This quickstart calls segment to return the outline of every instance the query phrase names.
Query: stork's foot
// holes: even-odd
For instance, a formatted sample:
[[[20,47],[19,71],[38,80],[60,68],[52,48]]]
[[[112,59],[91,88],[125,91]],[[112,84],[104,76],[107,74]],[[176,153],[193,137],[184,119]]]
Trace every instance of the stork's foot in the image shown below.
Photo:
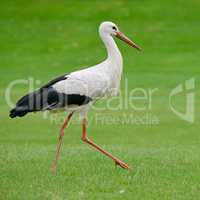
[[[118,164],[121,168],[126,169],[127,169],[127,170],[131,168],[125,163],[120,160],[115,160],[116,167]]]

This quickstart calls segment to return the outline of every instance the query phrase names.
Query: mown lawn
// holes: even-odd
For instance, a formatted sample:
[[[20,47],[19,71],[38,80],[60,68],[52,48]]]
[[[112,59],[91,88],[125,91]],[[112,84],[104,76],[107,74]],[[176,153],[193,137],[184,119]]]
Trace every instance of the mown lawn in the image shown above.
[[[177,0],[161,2],[157,0],[131,1],[67,1],[61,0],[56,2],[44,0],[38,1],[2,1],[0,3],[0,151],[0,200],[24,200],[43,199],[62,200],[80,199],[90,200],[94,199],[165,200],[195,200],[200,199],[200,135],[199,96],[200,66],[199,51],[200,37],[200,15],[199,10],[200,2],[196,0],[187,1]],[[157,89],[152,98],[152,108],[138,111],[129,106],[121,109],[97,111],[93,109],[90,113],[89,136],[103,147],[131,165],[132,171],[127,171],[116,167],[112,161],[92,149],[81,141],[81,128],[76,115],[66,132],[57,174],[50,173],[50,167],[54,154],[59,127],[65,114],[44,115],[40,113],[31,114],[21,119],[10,119],[8,115],[10,108],[6,101],[5,92],[11,82],[18,79],[29,80],[34,80],[34,86],[38,87],[54,77],[65,73],[98,63],[105,58],[106,54],[98,34],[98,24],[105,20],[114,21],[125,33],[143,48],[143,52],[139,53],[117,41],[124,58],[124,75],[122,81],[122,99],[126,101],[125,85],[128,79],[128,91],[137,88],[142,88],[146,91]],[[175,115],[169,107],[169,93],[178,85],[192,78],[195,80],[195,121],[190,123]],[[13,102],[28,91],[28,84],[17,84],[13,89],[11,95]],[[185,107],[185,96],[182,92],[174,101],[174,105],[183,112]],[[147,106],[148,101],[135,102],[136,107]],[[97,106],[106,105],[107,101],[98,102]],[[112,106],[119,103],[117,98]]]

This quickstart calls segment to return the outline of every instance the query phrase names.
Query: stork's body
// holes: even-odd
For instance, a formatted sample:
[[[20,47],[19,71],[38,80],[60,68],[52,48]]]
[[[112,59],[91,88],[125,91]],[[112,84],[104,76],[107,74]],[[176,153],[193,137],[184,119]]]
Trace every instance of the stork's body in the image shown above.
[[[111,158],[119,165],[124,168],[130,168],[126,164],[121,161],[99,147],[86,137],[86,125],[87,113],[90,107],[95,100],[104,96],[116,95],[119,89],[123,65],[123,62],[121,54],[113,38],[115,36],[121,39],[130,45],[138,49],[140,48],[120,32],[115,24],[111,22],[103,22],[99,28],[99,33],[101,38],[105,45],[108,55],[106,60],[99,64],[88,68],[70,73],[56,78],[45,85],[38,90],[23,97],[18,101],[15,108],[11,110],[10,117],[13,118],[17,116],[21,117],[30,112],[49,110],[55,110],[62,109],[68,111],[69,114],[61,129],[57,147],[56,156],[51,169],[55,170],[57,163],[61,146],[62,139],[64,135],[64,130],[74,112],[79,112],[82,120],[82,124],[83,128],[82,137],[83,140]]]

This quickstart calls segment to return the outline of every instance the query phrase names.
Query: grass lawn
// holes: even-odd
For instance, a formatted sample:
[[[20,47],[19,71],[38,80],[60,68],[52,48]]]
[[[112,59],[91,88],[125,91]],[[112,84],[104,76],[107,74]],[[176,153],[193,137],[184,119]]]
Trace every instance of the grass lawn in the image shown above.
[[[161,1],[157,0],[131,1],[115,0],[105,1],[51,1],[43,0],[37,1],[13,0],[9,1],[1,0],[0,5],[0,145],[0,200],[75,200],[79,199],[84,200],[120,199],[127,200],[195,200],[200,199],[200,122],[199,110],[200,98],[199,92],[200,72],[200,36],[200,2],[196,0],[185,1],[181,0]],[[59,127],[65,114],[63,113],[52,115],[47,114],[46,119],[42,113],[30,114],[23,118],[11,120],[8,116],[10,108],[6,103],[5,92],[10,82],[17,79],[28,79],[33,78],[41,82],[34,87],[39,87],[50,79],[59,75],[95,64],[103,60],[107,54],[98,35],[98,24],[105,20],[114,21],[125,33],[143,48],[143,52],[139,53],[135,50],[124,45],[121,41],[117,41],[124,58],[124,73],[122,81],[122,97],[126,96],[124,86],[128,78],[129,91],[134,88],[143,88],[147,91],[157,88],[152,100],[152,109],[143,111],[137,111],[129,107],[113,111],[109,110],[98,111],[90,110],[89,137],[132,166],[132,171],[127,171],[116,167],[112,161],[92,149],[81,141],[81,128],[76,115],[66,132],[57,174],[50,173],[50,166],[54,156]],[[185,121],[173,113],[169,107],[169,93],[178,85],[191,78],[195,79],[195,121],[191,123]],[[17,84],[12,91],[12,100],[15,101],[29,90],[26,84]],[[152,124],[133,121],[123,124],[123,116],[133,117],[133,119],[156,118],[156,123]],[[185,107],[185,95],[175,98],[175,105],[183,111]],[[105,105],[106,100],[97,103],[98,107]],[[146,106],[146,102],[142,101],[137,106]]]

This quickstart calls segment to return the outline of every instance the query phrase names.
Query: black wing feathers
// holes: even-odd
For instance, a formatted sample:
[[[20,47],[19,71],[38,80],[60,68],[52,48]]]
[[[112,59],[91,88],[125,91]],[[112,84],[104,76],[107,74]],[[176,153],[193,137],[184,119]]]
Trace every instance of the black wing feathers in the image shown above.
[[[41,89],[50,87],[51,86],[60,81],[67,79],[67,75],[69,74],[65,74],[65,75],[60,76],[52,80],[43,86],[42,85]]]

